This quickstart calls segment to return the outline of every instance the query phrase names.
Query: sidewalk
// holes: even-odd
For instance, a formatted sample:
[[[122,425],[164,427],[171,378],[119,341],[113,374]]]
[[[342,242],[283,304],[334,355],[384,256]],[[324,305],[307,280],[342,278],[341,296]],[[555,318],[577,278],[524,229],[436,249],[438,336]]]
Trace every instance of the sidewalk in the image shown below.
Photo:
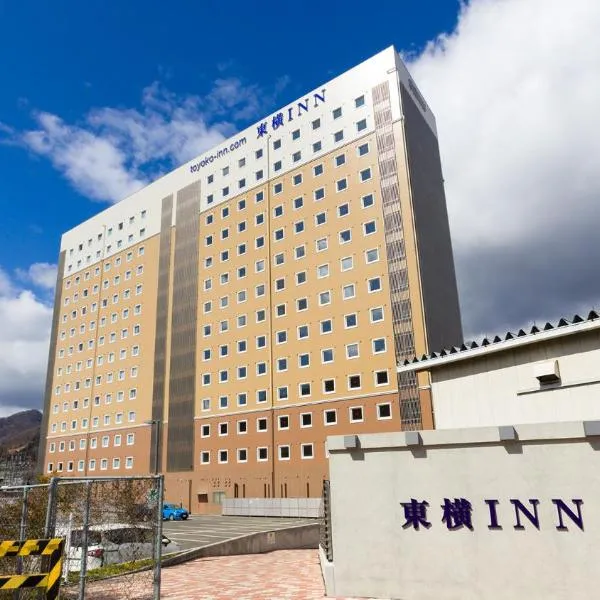
[[[180,565],[164,569],[162,573],[162,590],[161,597],[165,600],[323,600],[325,592],[319,562],[317,550],[284,550],[264,554],[205,558]],[[349,598],[337,598],[337,600],[353,600]]]

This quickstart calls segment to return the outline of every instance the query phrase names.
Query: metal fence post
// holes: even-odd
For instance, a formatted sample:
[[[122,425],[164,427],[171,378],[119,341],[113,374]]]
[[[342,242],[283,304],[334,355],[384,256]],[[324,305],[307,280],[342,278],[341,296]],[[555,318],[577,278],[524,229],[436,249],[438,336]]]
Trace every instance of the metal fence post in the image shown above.
[[[27,518],[29,487],[25,486],[23,488],[23,493],[21,511],[20,527],[19,532],[19,540],[23,540],[26,539]],[[16,574],[22,574],[23,568],[23,558],[17,557]],[[13,594],[13,600],[19,600],[20,596],[20,590],[16,590]]]
[[[88,536],[88,534],[90,515],[91,491],[92,481],[86,481],[86,501],[84,509],[84,513],[82,530],[81,551],[81,559],[79,585],[79,599],[82,600],[85,598],[85,594],[87,571]]]
[[[153,600],[160,600],[161,582],[161,570],[162,548],[162,513],[164,489],[164,475],[159,475],[155,481],[158,487],[156,514],[156,533],[154,555],[153,589]]]
[[[56,512],[57,494],[59,478],[53,477],[50,482],[48,489],[48,496],[46,516],[44,531],[44,534],[47,539],[54,537],[54,531],[56,519]]]

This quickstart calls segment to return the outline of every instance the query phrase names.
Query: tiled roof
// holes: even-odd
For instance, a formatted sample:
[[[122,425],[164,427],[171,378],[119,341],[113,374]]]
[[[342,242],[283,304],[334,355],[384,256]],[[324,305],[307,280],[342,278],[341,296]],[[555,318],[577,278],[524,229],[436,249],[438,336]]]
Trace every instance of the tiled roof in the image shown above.
[[[576,313],[571,321],[562,318],[555,324],[548,322],[540,328],[535,325],[528,331],[521,329],[516,333],[508,332],[502,337],[497,335],[493,338],[484,338],[478,343],[474,341],[464,343],[460,346],[456,346],[416,357],[411,360],[405,360],[403,364],[398,366],[398,371],[424,370],[428,368],[469,357],[473,357],[497,351],[505,350],[518,346],[572,334],[600,327],[600,316],[593,309],[585,319]]]

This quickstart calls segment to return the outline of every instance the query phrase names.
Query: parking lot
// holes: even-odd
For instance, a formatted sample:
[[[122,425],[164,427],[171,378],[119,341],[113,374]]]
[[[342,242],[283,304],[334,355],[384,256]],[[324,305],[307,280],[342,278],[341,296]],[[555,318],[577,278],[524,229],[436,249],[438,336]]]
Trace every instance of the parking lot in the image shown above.
[[[316,519],[294,518],[256,517],[206,515],[191,516],[187,521],[167,521],[163,523],[163,534],[180,545],[182,549],[190,549],[238,537],[249,534],[280,529],[317,522]]]

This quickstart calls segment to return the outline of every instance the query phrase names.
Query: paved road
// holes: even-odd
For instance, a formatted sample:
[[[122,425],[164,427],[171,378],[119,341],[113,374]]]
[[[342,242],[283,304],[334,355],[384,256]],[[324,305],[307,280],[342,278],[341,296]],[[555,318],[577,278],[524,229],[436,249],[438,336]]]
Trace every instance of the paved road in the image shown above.
[[[256,517],[206,515],[191,516],[187,521],[164,521],[163,526],[163,533],[172,540],[178,543],[182,549],[188,549],[198,547],[248,534],[317,522],[316,519],[294,518]]]

